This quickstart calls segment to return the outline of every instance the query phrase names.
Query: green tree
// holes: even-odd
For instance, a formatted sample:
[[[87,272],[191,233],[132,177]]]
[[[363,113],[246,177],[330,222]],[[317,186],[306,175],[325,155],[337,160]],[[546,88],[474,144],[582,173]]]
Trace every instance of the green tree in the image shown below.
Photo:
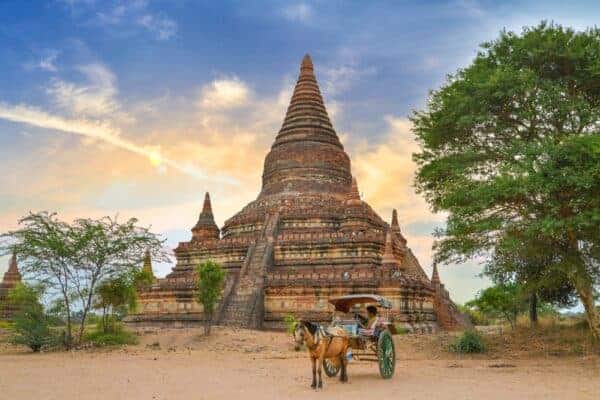
[[[543,243],[542,251],[549,255],[547,263],[535,265],[540,276],[550,276],[573,287],[584,306],[589,327],[594,338],[600,338],[600,321],[594,303],[600,268],[600,73],[600,30],[596,28],[579,33],[553,24],[542,23],[534,28],[525,28],[521,35],[503,31],[497,40],[485,44],[470,66],[449,77],[447,83],[432,93],[426,109],[413,114],[414,132],[421,146],[421,152],[413,155],[418,167],[415,185],[435,210],[448,213],[446,227],[436,232],[438,238],[435,247],[437,261],[460,262],[476,256],[485,257],[490,265],[497,251],[520,251],[515,241]],[[523,260],[528,260],[527,254],[516,254]]]
[[[505,318],[514,330],[518,315],[527,309],[527,303],[523,296],[521,289],[518,284],[512,283],[493,286],[481,291],[474,300],[466,303],[466,307],[475,307],[484,314],[487,318],[496,318],[498,317]]]
[[[137,288],[148,285],[152,283],[153,277],[149,272],[141,270],[134,270],[124,274],[104,280],[96,289],[96,297],[95,308],[102,310],[102,317],[101,321],[103,333],[109,333],[114,327],[114,323],[117,319],[117,314],[125,315],[127,313],[133,311],[137,308]]]
[[[575,290],[564,270],[556,267],[553,263],[554,253],[547,251],[547,244],[534,238],[534,240],[527,241],[516,233],[508,231],[509,235],[501,239],[486,266],[485,272],[495,283],[514,282],[519,282],[524,297],[528,298],[529,308],[529,316],[532,326],[537,325],[538,308],[543,306],[545,311],[554,307],[571,307],[576,305]]]
[[[137,300],[135,287],[126,276],[120,276],[114,278],[108,279],[102,282],[97,289],[97,301],[94,307],[102,310],[102,319],[101,328],[104,333],[108,333],[112,331],[114,327],[113,325],[116,320],[116,313],[120,310],[128,308],[134,310],[137,306]]]
[[[14,334],[10,338],[10,343],[28,346],[34,352],[38,352],[45,346],[51,345],[56,341],[50,329],[50,323],[40,299],[43,293],[43,286],[33,286],[20,283],[8,293],[8,302],[18,310],[12,317]]]
[[[14,251],[19,256],[22,272],[29,278],[40,282],[60,296],[65,309],[68,346],[72,341],[72,317],[74,307],[81,311],[78,339],[82,339],[87,315],[93,304],[93,297],[99,284],[105,280],[138,269],[147,250],[157,259],[162,260],[167,259],[166,254],[162,249],[163,240],[145,228],[137,226],[137,220],[133,218],[121,223],[109,217],[98,219],[77,219],[71,224],[58,220],[56,214],[44,212],[30,214],[19,221],[19,229],[3,234],[4,241],[0,247],[0,252],[7,254]]]
[[[205,335],[209,335],[215,307],[221,295],[226,273],[219,263],[208,260],[199,265],[196,270],[198,283],[197,286],[197,300],[203,306],[205,325]]]

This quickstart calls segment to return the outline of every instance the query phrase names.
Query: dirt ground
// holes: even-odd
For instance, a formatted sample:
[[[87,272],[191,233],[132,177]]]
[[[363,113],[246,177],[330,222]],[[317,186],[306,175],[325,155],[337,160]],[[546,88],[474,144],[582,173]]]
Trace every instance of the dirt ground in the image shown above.
[[[0,400],[37,399],[41,400],[122,399],[235,399],[243,396],[244,400],[265,399],[440,399],[598,399],[600,395],[600,359],[596,357],[545,357],[532,359],[476,357],[459,357],[432,350],[433,337],[396,336],[397,356],[396,373],[391,380],[380,379],[376,363],[352,362],[349,367],[349,383],[343,383],[324,376],[324,388],[318,391],[310,390],[311,368],[305,351],[295,353],[289,336],[283,333],[261,332],[215,328],[210,338],[200,337],[200,330],[173,330],[157,332],[147,331],[142,333],[139,345],[110,350],[92,350],[35,354],[4,345],[0,350]]]

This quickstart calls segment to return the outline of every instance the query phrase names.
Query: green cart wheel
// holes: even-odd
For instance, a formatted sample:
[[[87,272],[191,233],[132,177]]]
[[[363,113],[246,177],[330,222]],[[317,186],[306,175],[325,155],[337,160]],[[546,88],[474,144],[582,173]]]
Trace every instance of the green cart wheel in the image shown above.
[[[326,375],[331,378],[336,376],[339,372],[341,368],[341,366],[339,360],[333,359],[324,359],[323,362],[323,368],[325,372]]]
[[[377,355],[379,367],[380,374],[382,378],[389,379],[393,376],[395,368],[395,349],[392,336],[389,331],[385,330],[386,331],[382,331],[378,339],[377,351]]]

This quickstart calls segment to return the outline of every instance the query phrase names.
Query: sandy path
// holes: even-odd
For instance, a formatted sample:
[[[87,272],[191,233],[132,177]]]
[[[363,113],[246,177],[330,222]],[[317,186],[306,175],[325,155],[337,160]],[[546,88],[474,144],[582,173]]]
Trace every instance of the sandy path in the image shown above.
[[[288,338],[278,334],[259,334],[257,340],[245,333],[223,335],[217,331],[214,337],[205,342],[189,339],[189,333],[144,338],[141,345],[124,351],[53,353],[37,355],[13,352],[0,354],[0,399],[78,400],[83,399],[212,399],[298,399],[389,399],[393,398],[410,399],[598,399],[600,395],[600,366],[593,361],[540,359],[532,361],[472,360],[425,360],[410,354],[399,355],[396,373],[392,380],[386,381],[379,378],[376,364],[352,362],[349,369],[349,383],[343,385],[335,379],[324,378],[324,388],[316,393],[310,387],[310,365],[303,355],[289,350]],[[148,349],[144,345],[155,342],[158,337],[161,343],[161,350]],[[508,368],[491,368],[490,364],[511,364]]]

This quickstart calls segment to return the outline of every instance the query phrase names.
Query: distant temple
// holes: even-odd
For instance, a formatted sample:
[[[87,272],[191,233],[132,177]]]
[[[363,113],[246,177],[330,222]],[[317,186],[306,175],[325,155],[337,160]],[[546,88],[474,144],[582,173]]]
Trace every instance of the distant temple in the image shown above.
[[[8,297],[9,291],[13,289],[17,284],[21,282],[21,275],[18,269],[16,257],[14,253],[10,259],[8,271],[4,274],[2,282],[0,282],[0,319],[10,319],[16,310],[8,302]]]
[[[330,320],[329,297],[353,293],[376,293],[391,299],[394,319],[412,330],[431,331],[440,328],[450,329],[462,324],[463,320],[440,281],[435,268],[432,280],[427,277],[401,231],[395,209],[389,225],[360,197],[357,182],[351,172],[350,160],[329,119],[313,70],[312,60],[307,54],[302,61],[299,77],[282,126],[265,160],[261,190],[257,198],[228,220],[221,229],[215,224],[209,194],[205,195],[204,204],[190,241],[180,243],[175,250],[177,262],[171,273],[140,292],[140,312],[128,317],[128,322],[138,326],[157,325],[185,326],[196,324],[203,320],[202,307],[194,299],[195,278],[194,269],[200,262],[210,259],[222,264],[228,273],[222,299],[215,316],[215,323],[252,328],[273,328],[282,326],[283,317],[291,313],[297,317],[318,321]]]

